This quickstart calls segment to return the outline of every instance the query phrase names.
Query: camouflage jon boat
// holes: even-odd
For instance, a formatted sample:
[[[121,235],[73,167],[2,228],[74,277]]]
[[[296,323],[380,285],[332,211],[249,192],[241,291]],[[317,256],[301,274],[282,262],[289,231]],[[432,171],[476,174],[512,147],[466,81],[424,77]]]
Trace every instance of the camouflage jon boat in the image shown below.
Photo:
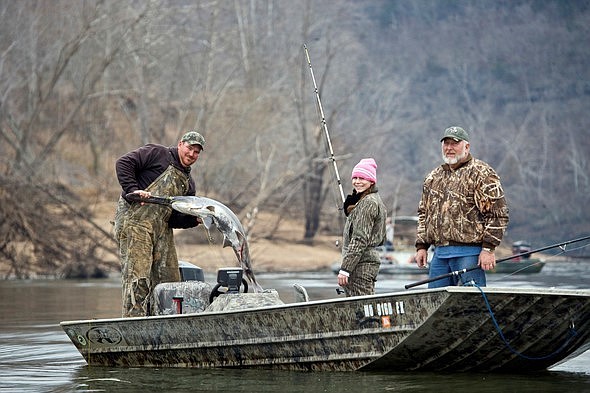
[[[205,311],[188,313],[135,318],[100,319],[62,322],[61,326],[89,365],[136,367],[259,368],[324,371],[383,370],[387,371],[514,372],[530,372],[545,369],[579,355],[590,348],[590,290],[524,289],[506,288],[446,287],[346,298],[283,304],[275,290],[262,293],[217,293],[210,305],[208,299],[199,300]],[[186,310],[178,306],[177,312]]]

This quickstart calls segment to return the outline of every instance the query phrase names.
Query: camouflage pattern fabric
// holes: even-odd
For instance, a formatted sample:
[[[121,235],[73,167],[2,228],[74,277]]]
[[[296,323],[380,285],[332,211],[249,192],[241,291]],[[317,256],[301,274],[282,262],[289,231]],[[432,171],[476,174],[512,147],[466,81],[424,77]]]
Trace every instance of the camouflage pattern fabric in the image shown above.
[[[387,210],[376,189],[376,188],[359,200],[348,216],[344,227],[341,269],[350,272],[349,283],[344,289],[347,296],[353,296],[374,294],[374,287],[380,264],[380,259],[375,247],[383,244],[385,240]]]
[[[242,293],[222,294],[215,298],[211,304],[206,309],[207,312],[213,312],[239,310],[252,308],[265,307],[284,304],[285,303],[281,300],[277,291],[272,289],[266,289],[261,293]]]
[[[350,275],[348,285],[344,287],[345,294],[347,297],[354,296],[371,295],[375,293],[374,289],[376,278],[379,272],[380,262],[375,263],[373,259],[359,262]]]
[[[172,229],[168,225],[168,220],[172,212],[172,208],[164,205],[134,203],[123,212],[125,205],[121,203],[121,212],[118,208],[116,215],[121,216],[115,227],[121,261],[123,294],[122,301],[122,317],[143,316],[149,315],[149,302],[152,289],[159,283],[181,281]],[[155,195],[171,196],[184,194],[188,188],[188,175],[171,165],[145,190]]]
[[[182,282],[170,282],[158,284],[154,289],[152,294],[151,309],[151,315],[166,315],[177,314],[177,309],[173,297],[182,297],[182,314],[187,314],[203,312],[209,305],[209,297],[213,288],[209,283],[198,281],[184,281]]]
[[[131,205],[120,195],[117,205],[114,221],[114,237],[117,242],[119,241],[120,234],[125,215]]]
[[[466,244],[482,244],[489,247],[495,247],[499,245],[509,221],[508,209],[499,176],[489,165],[482,161],[470,156],[468,161],[456,170],[452,170],[447,164],[435,168],[425,179],[421,198],[418,209],[419,225],[418,223],[416,246],[420,248],[428,248],[429,245],[442,246],[459,243]]]

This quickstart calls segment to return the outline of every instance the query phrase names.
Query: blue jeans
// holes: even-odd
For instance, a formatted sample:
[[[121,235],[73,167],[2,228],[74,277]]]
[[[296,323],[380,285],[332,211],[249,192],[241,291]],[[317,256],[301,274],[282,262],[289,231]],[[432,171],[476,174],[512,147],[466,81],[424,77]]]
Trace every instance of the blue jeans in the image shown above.
[[[435,253],[430,263],[429,272],[429,278],[437,277],[437,276],[460,270],[477,266],[478,262],[478,255],[463,256],[448,258],[439,258]],[[486,278],[485,273],[482,269],[478,268],[471,271],[461,274],[461,276],[449,276],[429,283],[427,288],[435,288],[449,286],[455,286],[460,283],[464,284],[472,280],[479,286],[486,286]]]

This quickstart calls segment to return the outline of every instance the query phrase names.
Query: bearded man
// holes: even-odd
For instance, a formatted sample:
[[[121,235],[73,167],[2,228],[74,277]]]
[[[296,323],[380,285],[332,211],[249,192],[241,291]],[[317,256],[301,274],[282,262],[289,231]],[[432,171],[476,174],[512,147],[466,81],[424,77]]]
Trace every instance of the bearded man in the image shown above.
[[[429,277],[432,278],[453,272],[478,266],[482,269],[474,269],[459,276],[454,275],[430,282],[429,288],[475,283],[480,286],[486,286],[485,271],[493,269],[496,263],[495,248],[500,244],[509,221],[509,213],[499,176],[491,166],[471,155],[468,133],[461,127],[454,126],[446,129],[441,140],[442,158],[445,163],[434,169],[424,180],[422,193],[418,208],[418,220],[415,258],[419,267],[425,267],[428,259],[428,249],[434,245],[434,254],[430,264]]]

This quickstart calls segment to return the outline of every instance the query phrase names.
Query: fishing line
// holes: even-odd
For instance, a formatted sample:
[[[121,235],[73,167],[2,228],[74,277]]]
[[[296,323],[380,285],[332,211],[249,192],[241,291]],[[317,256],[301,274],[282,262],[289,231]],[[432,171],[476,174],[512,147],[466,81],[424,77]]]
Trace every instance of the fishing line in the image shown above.
[[[552,255],[548,258],[554,258],[558,256],[562,255],[568,252],[571,252],[586,248],[590,246],[590,242],[589,244],[581,245],[581,246],[568,249],[566,249],[568,245],[564,245],[559,247],[558,248],[562,251],[554,255]]]
[[[496,263],[499,263],[511,260],[520,257],[525,257],[537,253],[559,247],[565,254],[566,246],[573,243],[577,243],[586,240],[590,239],[590,235],[588,235],[583,237],[566,241],[548,246],[503,258],[496,260]],[[474,266],[451,272],[434,277],[429,277],[428,279],[422,280],[410,284],[404,285],[405,289],[409,289],[416,286],[428,283],[449,277],[458,276],[476,269],[481,269],[480,265],[474,265]]]
[[[490,315],[492,321],[500,337],[506,346],[510,351],[518,356],[528,360],[545,360],[555,356],[562,352],[569,344],[574,337],[578,334],[572,321],[570,326],[568,330],[569,336],[565,341],[558,349],[551,353],[547,355],[538,357],[529,356],[522,353],[513,348],[504,335],[502,330],[499,325],[496,319],[486,295],[479,285],[478,285],[473,282],[471,282],[465,285],[469,286],[473,286],[477,288],[481,293],[485,303],[487,309]]]
[[[510,277],[519,273],[527,269],[540,263],[548,264],[560,263],[568,263],[567,261],[565,262],[562,260],[556,259],[565,254],[569,252],[574,252],[585,248],[590,246],[590,243],[576,247],[567,249],[567,245],[557,247],[561,251],[555,254],[547,256],[545,259],[536,262],[510,273],[508,273],[500,277],[495,277],[489,280],[491,282],[495,282],[500,281],[507,277]]]
[[[539,261],[534,263],[533,263],[523,267],[515,271],[506,274],[501,277],[495,277],[495,279],[489,281],[496,282],[494,281],[499,281],[507,277],[510,277],[514,275],[519,274],[524,271],[528,269],[541,263],[545,263],[545,261]]]

